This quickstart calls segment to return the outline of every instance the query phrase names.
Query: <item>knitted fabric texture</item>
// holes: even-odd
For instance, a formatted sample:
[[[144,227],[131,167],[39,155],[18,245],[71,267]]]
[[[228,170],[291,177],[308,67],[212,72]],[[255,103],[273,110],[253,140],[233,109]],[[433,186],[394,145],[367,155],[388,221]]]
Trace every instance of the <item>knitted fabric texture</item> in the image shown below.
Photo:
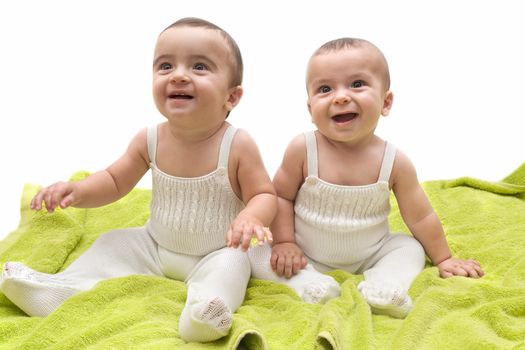
[[[395,155],[395,146],[387,144],[381,166],[380,174],[376,183],[360,186],[345,186],[329,183],[320,179],[317,175],[317,168],[318,164],[315,137],[313,133],[305,134],[307,148],[308,168],[309,173],[307,178],[298,193],[294,209],[296,215],[295,219],[296,241],[310,258],[329,266],[341,267],[346,264],[352,264],[368,257],[376,251],[382,239],[389,233],[388,216],[390,209],[390,192],[388,180]],[[349,261],[349,249],[352,253],[352,257]]]
[[[235,130],[231,125],[224,135],[220,150],[218,167],[215,171],[203,176],[192,178],[182,178],[169,175],[159,170],[155,162],[155,150],[150,148],[156,147],[156,127],[150,128],[148,135],[148,146],[150,155],[153,180],[153,188],[151,206],[151,217],[148,223],[148,229],[158,244],[169,250],[180,253],[202,256],[225,246],[225,236],[229,228],[230,224],[244,207],[243,202],[236,196],[231,187],[228,176],[228,155]]]

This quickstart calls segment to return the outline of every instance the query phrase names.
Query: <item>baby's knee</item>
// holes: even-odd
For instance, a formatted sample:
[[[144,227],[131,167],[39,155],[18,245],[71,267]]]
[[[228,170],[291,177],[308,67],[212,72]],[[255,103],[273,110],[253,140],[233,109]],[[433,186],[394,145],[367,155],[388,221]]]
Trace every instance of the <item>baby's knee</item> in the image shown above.
[[[233,273],[236,275],[250,276],[250,262],[247,253],[243,252],[239,249],[229,248],[224,248],[220,250],[212,253],[203,259],[200,269],[206,271],[222,271],[226,273]]]
[[[214,263],[221,267],[226,268],[234,266],[250,266],[250,261],[246,252],[241,251],[240,249],[228,248],[224,248],[224,250],[220,252],[219,257],[220,258],[214,259]]]
[[[410,252],[411,255],[420,262],[424,264],[426,255],[425,251],[423,247],[420,242],[413,237],[408,236],[409,240],[407,240],[406,244],[407,248]]]
[[[412,236],[402,234],[398,234],[396,237],[398,248],[396,249],[401,249],[406,257],[412,257],[414,260],[424,264],[425,258],[425,251],[423,247],[419,241]]]

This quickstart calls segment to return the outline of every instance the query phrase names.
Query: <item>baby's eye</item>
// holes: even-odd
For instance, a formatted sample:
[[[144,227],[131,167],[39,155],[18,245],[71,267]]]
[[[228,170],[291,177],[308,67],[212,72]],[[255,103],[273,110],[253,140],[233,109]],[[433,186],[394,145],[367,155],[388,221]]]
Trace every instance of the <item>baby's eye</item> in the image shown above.
[[[208,68],[205,64],[201,63],[196,63],[198,64],[195,64],[193,69],[198,70],[208,70]]]
[[[331,88],[329,86],[325,85],[322,86],[317,90],[321,93],[327,93],[331,91]]]
[[[360,80],[356,80],[358,81],[354,81],[351,85],[352,88],[359,88],[364,86],[365,85],[364,81]]]
[[[161,71],[162,70],[168,70],[172,68],[172,65],[169,63],[161,63],[159,67]]]

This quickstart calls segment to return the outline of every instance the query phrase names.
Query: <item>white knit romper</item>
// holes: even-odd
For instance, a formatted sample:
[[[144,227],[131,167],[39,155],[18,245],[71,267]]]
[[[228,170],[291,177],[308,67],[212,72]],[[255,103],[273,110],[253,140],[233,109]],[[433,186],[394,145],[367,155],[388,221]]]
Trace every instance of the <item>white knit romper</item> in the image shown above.
[[[228,161],[230,146],[236,130],[231,125],[225,132],[220,148],[217,169],[207,175],[194,178],[181,178],[168,175],[157,168],[155,160],[157,140],[157,126],[148,129],[148,148],[153,176],[153,196],[151,206],[151,217],[146,226],[114,230],[103,234],[80,256],[62,272],[50,275],[36,272],[49,283],[34,291],[22,282],[22,287],[15,286],[15,293],[23,292],[27,297],[20,306],[30,315],[46,316],[75,292],[89,289],[102,280],[138,274],[164,276],[186,282],[188,289],[186,305],[216,297],[220,297],[233,313],[242,303],[250,274],[248,255],[240,250],[226,247],[225,239],[230,223],[245,205],[233,192],[228,177]],[[191,327],[190,311],[186,306],[179,324],[189,323]],[[68,286],[66,290],[59,286]]]
[[[250,274],[249,262],[246,254],[240,250],[226,247],[226,235],[231,223],[245,206],[232,190],[228,174],[228,164],[231,145],[237,129],[230,125],[225,132],[219,149],[217,168],[209,174],[192,178],[176,177],[163,172],[156,166],[157,127],[148,128],[148,150],[153,178],[151,209],[151,216],[146,225],[147,230],[158,245],[158,253],[161,269],[166,276],[187,282],[188,287],[187,305],[196,299],[204,299],[214,296],[220,296],[233,311],[242,303]]]
[[[409,270],[409,276],[402,277],[403,285],[410,284],[423,267],[425,256],[420,243],[411,236],[400,234],[391,234],[389,230],[388,217],[390,210],[390,195],[389,180],[395,157],[396,147],[387,141],[377,182],[372,184],[359,186],[345,186],[328,183],[318,177],[318,168],[317,145],[314,131],[305,134],[307,150],[308,176],[299,191],[295,203],[295,227],[297,244],[302,248],[317,270],[324,271],[335,269],[342,269],[352,273],[362,273],[373,268],[379,261],[389,261],[389,266],[383,266],[385,271],[379,272],[374,269],[375,274],[379,273],[381,278],[396,279]],[[392,253],[395,259],[387,258]],[[370,270],[364,277],[371,276]],[[406,272],[398,272],[399,268]]]
[[[228,162],[231,143],[236,131],[231,125],[225,132],[220,148],[217,168],[212,172],[206,175],[190,178],[175,177],[162,172],[156,165],[156,151],[157,137],[156,128],[148,128],[148,148],[153,184],[152,188],[151,215],[147,225],[148,230],[158,244],[162,247],[173,252],[199,256],[203,256],[226,246],[225,236],[232,222],[244,207],[244,203],[236,196],[231,187],[228,176]]]
[[[308,266],[297,275],[289,279],[277,277],[265,261],[270,259],[271,251],[263,248],[249,254],[254,277],[277,281],[292,287],[301,295],[308,285],[317,282],[328,284],[333,290],[333,283],[327,280],[329,276],[319,273],[335,269],[341,269],[351,273],[364,273],[365,280],[380,281],[388,281],[406,291],[415,277],[424,267],[425,255],[420,243],[411,236],[403,234],[393,234],[389,233],[388,216],[390,209],[390,195],[389,180],[395,156],[395,146],[387,142],[377,183],[359,186],[347,186],[328,183],[318,177],[318,168],[317,145],[314,131],[305,134],[308,175],[298,192],[294,205],[295,217],[295,234],[296,242],[303,250],[309,261]]]

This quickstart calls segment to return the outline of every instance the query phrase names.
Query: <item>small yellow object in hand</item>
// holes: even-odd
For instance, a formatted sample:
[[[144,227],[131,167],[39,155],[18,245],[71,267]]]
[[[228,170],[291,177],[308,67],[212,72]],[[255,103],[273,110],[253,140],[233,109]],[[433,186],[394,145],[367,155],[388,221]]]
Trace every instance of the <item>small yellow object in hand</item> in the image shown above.
[[[269,242],[271,243],[273,240],[269,227],[262,227],[262,228],[265,233],[265,234],[262,241],[258,241],[260,240],[256,237],[252,237],[250,244],[251,247],[254,247],[258,245],[263,245],[263,243],[268,241]]]

